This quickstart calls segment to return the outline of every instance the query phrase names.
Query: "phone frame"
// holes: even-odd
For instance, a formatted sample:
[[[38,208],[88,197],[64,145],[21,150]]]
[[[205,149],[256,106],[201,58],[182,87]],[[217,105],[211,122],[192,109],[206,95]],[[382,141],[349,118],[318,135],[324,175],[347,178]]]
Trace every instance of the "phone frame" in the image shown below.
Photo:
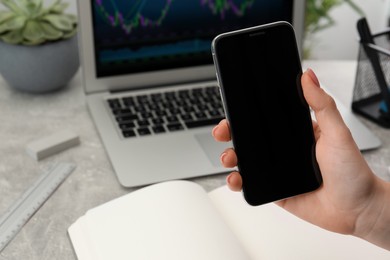
[[[305,130],[308,134],[308,139],[310,139],[310,148],[307,144],[305,147],[305,157],[311,157],[305,159],[305,166],[309,173],[302,174],[304,182],[300,188],[299,184],[295,184],[297,188],[293,188],[287,192],[280,191],[280,193],[271,195],[261,194],[255,190],[257,185],[249,182],[254,179],[247,176],[254,173],[243,172],[241,167],[239,158],[237,167],[242,175],[243,181],[243,187],[242,191],[245,199],[249,204],[255,206],[279,200],[298,195],[315,190],[322,184],[322,178],[315,154],[315,138],[312,126],[312,121],[309,107],[304,97],[300,81],[302,70],[300,55],[293,26],[289,23],[284,21],[278,21],[271,23],[252,27],[224,33],[216,36],[212,42],[212,53],[217,74],[217,78],[220,89],[226,117],[230,125],[233,147],[238,155],[240,144],[238,144],[234,129],[235,126],[230,124],[231,120],[230,110],[232,105],[227,103],[225,85],[224,86],[225,76],[221,71],[219,57],[218,45],[220,41],[230,37],[245,35],[254,36],[264,34],[275,27],[282,26],[287,26],[289,35],[283,35],[286,37],[292,37],[287,41],[296,45],[292,47],[296,53],[292,54],[294,61],[293,66],[299,67],[299,71],[295,79],[296,93],[299,97],[299,101],[304,108],[304,112],[300,112],[305,122]],[[236,46],[232,52],[239,51]],[[297,175],[297,182],[301,177]],[[248,151],[247,154],[250,152],[254,153],[257,151]],[[275,183],[269,183],[272,185],[278,185]],[[307,183],[305,178],[310,179]],[[310,159],[310,167],[308,162]],[[284,189],[286,189],[286,183]],[[254,156],[252,159],[255,160]]]

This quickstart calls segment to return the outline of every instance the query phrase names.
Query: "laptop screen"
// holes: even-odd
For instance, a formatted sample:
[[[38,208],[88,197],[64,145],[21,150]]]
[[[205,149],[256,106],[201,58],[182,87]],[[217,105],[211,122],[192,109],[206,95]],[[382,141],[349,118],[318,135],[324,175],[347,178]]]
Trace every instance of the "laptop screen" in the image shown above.
[[[91,4],[93,19],[93,34],[96,78],[100,78],[128,74],[207,65],[213,63],[210,49],[212,39],[219,33],[276,21],[281,20],[293,23],[293,0],[287,0],[169,0],[137,1],[107,0],[92,0]]]

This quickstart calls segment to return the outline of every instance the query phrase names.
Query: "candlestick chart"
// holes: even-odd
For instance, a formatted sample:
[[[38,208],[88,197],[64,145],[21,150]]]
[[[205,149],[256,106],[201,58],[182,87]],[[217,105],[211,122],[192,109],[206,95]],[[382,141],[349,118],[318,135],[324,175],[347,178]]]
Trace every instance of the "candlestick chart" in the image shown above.
[[[126,8],[121,8],[118,2],[113,0],[105,1],[109,4],[104,4],[102,0],[96,0],[95,4],[97,13],[101,19],[105,20],[107,24],[113,27],[121,28],[125,34],[130,34],[133,30],[153,27],[162,26],[165,19],[168,15],[174,1],[175,0],[168,0],[164,1],[159,4],[153,3],[149,7],[147,1],[136,1]],[[251,8],[254,0],[245,0],[240,3],[236,3],[232,0],[199,0],[199,7],[210,11],[211,15],[219,17],[222,21],[229,14],[239,17],[244,16],[247,9]],[[154,10],[158,5],[159,10]]]
[[[212,38],[222,32],[251,26],[269,21],[268,16],[274,12],[280,12],[281,4],[287,0],[150,0],[92,0],[94,23],[94,38],[96,50],[96,59],[99,63],[97,69],[121,71],[116,67],[123,66],[123,73],[147,70],[156,70],[160,68],[199,65],[212,62],[210,47]]]

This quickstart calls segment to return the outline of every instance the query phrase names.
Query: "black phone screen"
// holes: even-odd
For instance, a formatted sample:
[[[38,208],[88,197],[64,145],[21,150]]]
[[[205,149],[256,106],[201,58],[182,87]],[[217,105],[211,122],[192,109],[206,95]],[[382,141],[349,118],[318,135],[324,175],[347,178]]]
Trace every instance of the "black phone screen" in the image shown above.
[[[309,107],[304,99],[300,83],[302,70],[293,27],[287,23],[277,23],[249,30],[243,30],[217,37],[213,44],[214,61],[216,66],[226,113],[231,129],[232,140],[238,159],[238,168],[243,178],[243,193],[248,203],[252,205],[258,205],[304,193],[318,188],[322,181],[315,158],[315,143]]]

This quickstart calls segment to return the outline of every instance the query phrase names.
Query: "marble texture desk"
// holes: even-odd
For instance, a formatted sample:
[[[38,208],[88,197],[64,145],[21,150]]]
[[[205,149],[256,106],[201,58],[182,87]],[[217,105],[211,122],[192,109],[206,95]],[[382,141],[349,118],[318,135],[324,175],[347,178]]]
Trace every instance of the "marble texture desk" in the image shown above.
[[[58,162],[73,162],[78,166],[75,170],[26,224],[18,234],[0,254],[0,260],[27,259],[33,260],[58,259],[76,259],[66,229],[79,217],[89,209],[134,190],[134,188],[125,188],[120,185],[117,180],[90,116],[85,103],[80,73],[79,72],[68,86],[57,92],[40,95],[29,94],[12,89],[0,77],[0,215],[46,170]],[[345,104],[349,104],[352,91],[356,67],[356,63],[352,61],[306,61],[303,67],[311,67],[317,74],[323,84]],[[31,158],[25,151],[26,145],[32,141],[63,129],[69,129],[80,135],[81,144],[38,162]],[[363,122],[382,140],[383,144],[381,148],[363,153],[370,165],[378,175],[390,181],[388,169],[390,162],[390,130],[382,128],[362,118]],[[208,191],[225,184],[225,174],[191,179],[200,184]]]

